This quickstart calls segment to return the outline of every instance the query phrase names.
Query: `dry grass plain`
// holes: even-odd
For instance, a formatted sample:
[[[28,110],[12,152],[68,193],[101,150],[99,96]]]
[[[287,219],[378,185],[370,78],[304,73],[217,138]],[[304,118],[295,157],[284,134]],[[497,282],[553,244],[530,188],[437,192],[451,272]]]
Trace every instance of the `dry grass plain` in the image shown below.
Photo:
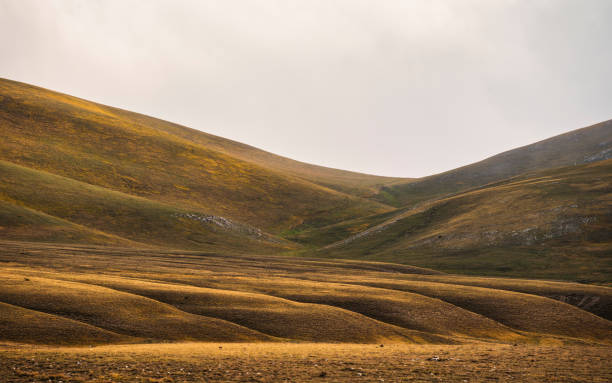
[[[609,315],[612,288],[563,282],[458,276],[406,265],[345,260],[327,260],[280,256],[249,256],[199,252],[2,241],[0,247],[0,374],[2,382],[116,382],[251,381],[270,382],[343,381],[386,382],[413,381],[466,382],[487,381],[606,382],[612,380],[612,325]]]
[[[205,343],[120,345],[80,348],[0,345],[0,368],[6,382],[203,382],[212,381],[231,382],[501,382],[609,382],[612,378],[609,362],[611,349],[593,346],[518,346],[480,343],[459,346],[390,344],[376,345],[332,344]]]

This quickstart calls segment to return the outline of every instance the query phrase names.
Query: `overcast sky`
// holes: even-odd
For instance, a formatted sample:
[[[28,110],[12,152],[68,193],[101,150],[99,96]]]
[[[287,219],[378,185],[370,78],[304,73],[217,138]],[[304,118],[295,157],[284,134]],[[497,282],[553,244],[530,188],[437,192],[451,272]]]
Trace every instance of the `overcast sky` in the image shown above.
[[[102,1],[0,0],[0,77],[26,82],[102,103],[155,116],[306,162],[375,174],[412,177],[428,175],[474,162],[499,152],[612,118],[612,0],[485,0],[361,1],[355,0],[175,1]]]

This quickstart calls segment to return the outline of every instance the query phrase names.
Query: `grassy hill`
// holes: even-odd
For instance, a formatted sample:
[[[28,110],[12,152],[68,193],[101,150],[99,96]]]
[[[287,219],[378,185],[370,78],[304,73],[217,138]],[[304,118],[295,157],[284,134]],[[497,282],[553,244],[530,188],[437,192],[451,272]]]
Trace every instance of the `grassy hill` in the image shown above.
[[[407,182],[400,182],[382,188],[380,192],[375,198],[386,203],[399,207],[414,204],[437,197],[445,196],[469,189],[523,174],[548,169],[573,165],[578,165],[612,158],[612,119],[598,124],[569,132],[539,142],[502,153],[476,163],[439,174]]]
[[[219,216],[275,233],[299,226],[319,226],[360,216],[390,210],[385,205],[320,185],[325,184],[337,189],[363,191],[389,179],[321,168],[290,161],[250,148],[246,150],[239,144],[211,136],[159,120],[109,107],[13,81],[0,80],[0,133],[4,139],[0,143],[0,159],[19,165],[123,193],[208,215]],[[251,157],[261,158],[255,161],[244,161]]]
[[[18,82],[0,79],[0,196],[0,240],[59,243],[76,243],[141,248],[187,249],[220,252],[268,254],[290,251],[295,255],[381,260],[459,273],[577,280],[609,283],[612,270],[608,254],[612,253],[612,203],[611,190],[612,120],[491,157],[484,161],[420,180],[380,177],[305,164],[275,155],[250,146],[143,115],[103,105]]]
[[[0,172],[5,176],[0,181],[0,203],[7,209],[2,213],[4,226],[0,231],[4,239],[39,240],[50,242],[78,242],[85,241],[89,243],[116,244],[127,246],[146,247],[154,246],[242,251],[277,251],[293,247],[288,242],[251,227],[226,220],[220,220],[152,200],[134,196],[6,162],[0,160]]]
[[[612,122],[603,123],[496,156],[464,168],[418,180],[371,176],[305,164],[172,123],[0,78],[0,328],[0,375],[11,381],[366,381],[487,379],[501,381],[610,381],[609,361],[612,348]]]
[[[265,168],[291,175],[316,184],[349,194],[374,199],[382,187],[396,184],[409,182],[413,180],[409,178],[390,177],[378,176],[336,169],[301,162],[267,152],[249,145],[224,138],[147,116],[113,108],[114,113],[139,122],[146,125],[185,139],[247,162],[253,163]]]
[[[550,170],[524,175],[466,191],[449,197],[422,203],[417,208],[400,210],[394,215],[374,216],[301,234],[313,236],[319,241],[335,239],[338,231],[351,231],[354,223],[365,229],[322,248],[317,254],[322,256],[373,259],[404,263],[458,273],[523,276],[607,282],[612,272],[609,256],[612,252],[612,159],[598,162]]]

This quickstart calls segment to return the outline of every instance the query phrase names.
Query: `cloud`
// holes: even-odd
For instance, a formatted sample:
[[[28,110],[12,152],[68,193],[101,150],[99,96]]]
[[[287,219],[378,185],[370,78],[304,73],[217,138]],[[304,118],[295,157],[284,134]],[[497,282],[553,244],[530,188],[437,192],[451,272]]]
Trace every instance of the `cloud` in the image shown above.
[[[0,2],[0,43],[4,47],[0,70],[3,76],[174,121],[300,160],[335,167],[386,175],[423,176],[476,161],[492,154],[612,117],[609,91],[612,87],[612,54],[608,46],[612,30],[612,2],[606,1],[406,1],[230,1],[4,1]]]

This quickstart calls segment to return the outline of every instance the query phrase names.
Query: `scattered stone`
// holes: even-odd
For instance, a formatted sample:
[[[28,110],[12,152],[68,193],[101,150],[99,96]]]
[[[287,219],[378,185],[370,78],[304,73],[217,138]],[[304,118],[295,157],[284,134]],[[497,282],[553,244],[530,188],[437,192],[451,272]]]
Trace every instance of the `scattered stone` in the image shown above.
[[[431,358],[428,358],[425,360],[438,362],[446,361],[448,359],[444,359],[437,356],[432,356]]]

